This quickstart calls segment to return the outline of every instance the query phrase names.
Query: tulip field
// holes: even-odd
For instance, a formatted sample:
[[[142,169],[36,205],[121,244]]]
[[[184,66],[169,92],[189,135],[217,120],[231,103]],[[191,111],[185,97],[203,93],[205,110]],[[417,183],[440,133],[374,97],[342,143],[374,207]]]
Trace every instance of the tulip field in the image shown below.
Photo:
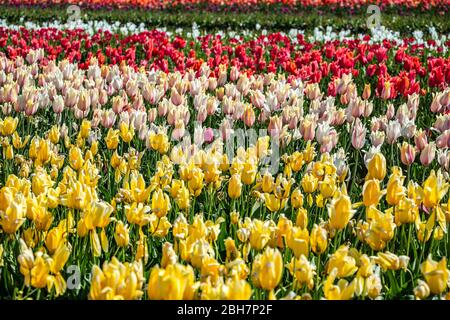
[[[371,300],[450,300],[450,177],[450,49],[449,0],[345,0],[286,0],[210,1],[108,0],[59,1],[2,0],[0,4],[0,193],[0,299],[13,300],[210,299]],[[380,8],[381,25],[369,30],[365,24],[369,4]],[[337,25],[296,24],[303,11],[319,22],[322,15]],[[66,6],[78,5],[79,19],[67,21]],[[255,20],[239,27],[239,18],[251,10]],[[185,9],[187,20],[176,26],[177,18]],[[230,28],[221,26],[235,15]],[[151,23],[152,14],[160,20]]]

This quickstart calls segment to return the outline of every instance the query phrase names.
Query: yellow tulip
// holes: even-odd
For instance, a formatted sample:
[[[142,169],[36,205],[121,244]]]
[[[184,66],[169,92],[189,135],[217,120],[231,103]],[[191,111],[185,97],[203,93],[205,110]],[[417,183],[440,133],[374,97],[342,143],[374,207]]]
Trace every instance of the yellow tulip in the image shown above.
[[[230,179],[229,181],[228,188],[228,194],[231,199],[236,199],[240,197],[241,196],[242,188],[241,178],[239,174],[233,174]]]
[[[335,193],[337,188],[336,185],[336,180],[329,175],[324,176],[324,180],[319,182],[319,190],[321,194],[325,199],[327,198],[331,198],[334,194]]]
[[[185,266],[178,264],[173,265],[169,265],[164,269],[157,267],[153,267],[149,277],[148,288],[148,298],[154,300],[187,300],[193,298],[194,290],[193,286],[194,282],[194,272],[191,266]]]
[[[15,198],[9,204],[5,211],[0,211],[0,225],[4,231],[8,234],[12,234],[16,232],[25,221],[25,217],[27,205],[25,199],[21,194],[17,194]]]
[[[344,279],[340,279],[337,285],[333,284],[338,274],[338,269],[334,268],[329,274],[323,288],[325,297],[328,300],[348,300],[352,298],[355,292],[356,288],[356,278],[350,283]]]
[[[168,138],[166,134],[162,133],[154,134],[156,133],[152,132],[149,135],[149,143],[150,147],[154,150],[157,150],[160,154],[164,154],[168,152],[169,148],[169,142]]]
[[[48,137],[51,142],[56,145],[57,144],[58,144],[60,137],[60,130],[58,126],[56,125],[55,125],[49,130],[48,135]]]
[[[310,239],[311,250],[315,253],[320,255],[321,254],[326,250],[328,243],[328,233],[326,229],[321,226],[314,224],[314,225],[311,232]]]
[[[268,209],[272,212],[276,212],[280,210],[283,206],[284,207],[286,200],[282,200],[278,198],[273,194],[269,194],[265,193],[264,196],[265,204]]]
[[[48,233],[46,237],[45,243],[48,250],[50,254],[53,254],[56,250],[62,243],[64,238],[63,237],[65,231],[58,227],[56,227],[51,229]]]
[[[352,217],[355,211],[352,209],[352,205],[351,200],[346,191],[345,185],[342,190],[343,191],[338,191],[335,197],[329,205],[328,208],[328,212],[330,225],[331,229],[340,230],[344,229]]]
[[[24,148],[26,144],[30,141],[30,135],[27,135],[22,142],[22,138],[18,135],[17,131],[15,131],[12,136],[12,141],[14,148],[18,150]]]
[[[33,267],[31,270],[31,286],[35,288],[45,288],[47,285],[47,279],[49,275],[50,271],[50,268],[49,261],[43,257],[42,253],[38,253],[35,259]]]
[[[203,184],[204,174],[201,169],[195,167],[192,171],[192,176],[190,180],[189,178],[188,184],[188,188],[190,192],[194,197],[198,197],[201,193],[202,192]]]
[[[381,153],[376,153],[369,162],[368,165],[368,179],[374,178],[380,181],[382,181],[385,177],[387,173],[386,170],[386,160],[383,154]]]
[[[151,208],[153,213],[159,218],[161,218],[167,215],[171,208],[170,200],[168,195],[164,193],[161,189],[157,189],[153,194],[152,197],[152,201]]]
[[[369,207],[366,212],[367,218],[369,221],[369,225],[368,229],[365,234],[365,240],[373,250],[381,250],[385,248],[388,241],[389,241],[394,237],[394,233],[396,226],[394,222],[394,218],[390,210],[383,213],[377,209],[373,207]]]
[[[91,130],[91,121],[87,120],[88,119],[83,119],[82,124],[81,124],[79,133],[82,138],[85,139],[88,137]]]
[[[303,196],[299,188],[295,188],[297,189],[294,189],[291,195],[291,204],[294,209],[295,209],[299,208],[303,206]]]
[[[118,221],[116,224],[114,236],[116,243],[119,247],[127,247],[130,241],[129,234],[128,226],[123,223],[122,221]]]
[[[295,151],[290,157],[290,161],[289,163],[292,170],[292,171],[297,172],[301,169],[304,163],[303,158],[303,154],[298,151]]]
[[[265,252],[259,255],[254,259],[259,262],[260,268],[258,275],[258,280],[260,285],[264,290],[271,291],[275,289],[278,285],[281,279],[283,272],[283,263],[282,256],[279,250],[266,247]]]
[[[32,190],[35,195],[39,195],[43,193],[46,193],[48,189],[52,187],[54,183],[51,178],[47,173],[42,167],[38,167],[32,179]]]
[[[380,185],[379,180],[375,179],[370,179],[365,181],[365,183],[363,187],[363,202],[366,207],[373,206],[371,205],[377,206],[383,194],[383,193],[380,188]]]
[[[177,205],[179,209],[184,210],[189,208],[190,206],[190,194],[188,188],[185,187],[184,184],[183,185],[179,191],[177,196],[175,199]]]
[[[243,168],[241,174],[241,178],[243,183],[247,185],[248,185],[252,184],[255,180],[257,171],[257,164],[253,161],[249,159],[243,164]]]
[[[141,298],[143,294],[142,287],[144,281],[143,272],[143,267],[141,262],[125,263],[122,264],[117,258],[113,257],[110,262],[105,261],[101,269],[95,264],[92,270],[92,275],[90,288],[88,298],[91,300],[132,300]]]
[[[94,257],[99,257],[101,254],[102,250],[101,241],[96,230],[94,229],[95,230],[91,230],[89,234],[90,236],[90,244],[92,253]]]
[[[446,290],[448,283],[450,272],[447,268],[447,258],[443,257],[439,262],[433,260],[431,254],[430,254],[425,262],[422,263],[420,268],[423,275],[430,289],[431,293],[436,294],[440,294]]]
[[[406,197],[401,200],[395,208],[395,222],[398,227],[402,224],[407,224],[415,222],[416,218],[419,214],[419,210],[417,206],[414,201]]]
[[[149,229],[151,234],[155,237],[163,238],[164,237],[168,234],[170,229],[172,226],[170,222],[168,220],[166,216],[162,216],[164,217],[158,219],[156,215],[151,213],[151,217]]]
[[[302,189],[307,193],[312,193],[317,189],[318,185],[318,179],[310,173],[308,173],[304,175],[301,182]]]
[[[397,205],[400,201],[405,195],[405,189],[403,185],[404,176],[403,178],[401,174],[400,168],[393,167],[393,172],[389,179],[387,186],[386,195],[386,200],[388,204],[392,206]]]
[[[380,296],[382,289],[382,285],[381,281],[380,276],[379,276],[375,274],[371,274],[365,281],[365,288],[367,292],[367,294],[371,299],[375,299]]]
[[[4,153],[4,158],[7,160],[12,160],[14,157],[14,151],[12,145],[7,144],[9,145],[7,147],[3,149]]]
[[[111,128],[108,131],[106,138],[105,136],[105,141],[106,145],[109,150],[114,150],[118,147],[119,141],[119,130],[115,130]]]
[[[71,166],[73,169],[78,171],[83,165],[84,162],[82,152],[79,147],[71,147],[69,151],[69,162]]]
[[[345,245],[341,245],[338,249],[329,259],[327,265],[327,274],[331,274],[334,269],[336,269],[336,276],[340,278],[344,278],[348,277],[352,275],[356,272],[358,268],[356,265],[356,259],[349,254],[349,247]]]
[[[161,265],[164,269],[165,268],[169,265],[173,265],[177,263],[178,257],[173,247],[172,243],[168,242],[165,242],[162,249]]]
[[[299,208],[296,218],[296,226],[302,228],[300,229],[304,229],[307,228],[308,224],[308,215],[307,210],[303,208]]]
[[[71,252],[71,246],[63,243],[61,243],[58,247],[54,253],[52,257],[52,262],[50,268],[52,273],[57,274],[61,271],[68,260]]]
[[[297,227],[293,227],[287,238],[287,243],[288,247],[292,250],[296,258],[298,258],[302,255],[308,256],[309,252],[309,233],[307,229],[302,229]]]
[[[246,280],[235,277],[230,277],[232,278],[228,278],[226,284],[222,289],[224,292],[224,298],[228,300],[249,300],[252,294],[252,290],[250,284]]]
[[[85,212],[84,218],[87,228],[91,230],[97,227],[101,228],[105,228],[109,224],[110,220],[110,216],[115,209],[108,203],[103,201],[93,201],[90,205]]]
[[[374,262],[381,266],[381,267],[384,271],[389,270],[396,270],[400,269],[400,260],[398,256],[391,252],[387,251],[385,252],[379,252],[375,258],[374,257]]]
[[[262,250],[267,244],[270,238],[272,232],[273,226],[271,226],[270,221],[263,222],[262,220],[254,219],[250,226],[250,234],[249,239],[251,247],[257,250]]]
[[[129,125],[125,122],[121,122],[119,126],[120,134],[120,135],[122,139],[125,143],[129,143],[133,138],[135,133],[133,125]]]
[[[308,261],[308,260],[303,254],[298,258],[294,258],[294,256],[288,266],[288,269],[295,279],[300,286],[305,285],[311,290],[314,286],[314,279],[316,267]]]
[[[7,117],[2,121],[0,121],[0,133],[4,136],[8,136],[12,135],[15,131],[17,127],[18,123],[18,118]]]
[[[445,183],[442,175],[440,170],[436,176],[435,170],[432,170],[429,176],[426,180],[423,185],[423,204],[428,208],[433,208],[439,205],[442,198],[447,194],[448,188],[448,183]]]

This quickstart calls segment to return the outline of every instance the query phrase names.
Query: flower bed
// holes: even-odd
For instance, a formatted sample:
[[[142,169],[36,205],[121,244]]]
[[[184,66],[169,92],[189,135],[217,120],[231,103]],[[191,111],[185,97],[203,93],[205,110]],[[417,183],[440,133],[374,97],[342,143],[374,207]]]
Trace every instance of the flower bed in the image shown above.
[[[450,152],[450,78],[449,37],[433,28],[404,35],[382,27],[370,34],[325,27],[305,30],[293,27],[278,33],[260,29],[211,31],[194,26],[188,29],[146,30],[145,25],[104,20],[70,24],[0,20],[0,270],[1,276],[0,299],[332,299],[450,299],[449,242],[450,205],[449,188]]]

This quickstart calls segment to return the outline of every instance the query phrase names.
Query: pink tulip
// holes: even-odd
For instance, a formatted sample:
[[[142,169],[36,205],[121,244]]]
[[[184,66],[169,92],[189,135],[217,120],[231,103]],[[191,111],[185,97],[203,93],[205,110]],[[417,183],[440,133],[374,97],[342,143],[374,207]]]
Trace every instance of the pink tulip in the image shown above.
[[[385,100],[389,99],[391,94],[391,85],[390,81],[385,81],[382,91],[381,96],[382,99]]]
[[[103,127],[108,128],[114,127],[113,126],[116,120],[116,115],[113,110],[109,109],[110,110],[105,110],[102,112],[101,113],[101,122],[103,126]]]
[[[210,143],[214,140],[214,132],[212,128],[206,128],[204,131],[204,142],[209,144]]]
[[[149,123],[153,123],[156,119],[157,115],[157,109],[155,108],[150,108],[148,111],[148,121]]]
[[[270,135],[273,136],[278,135],[281,133],[282,125],[282,120],[276,114],[275,116],[271,116],[269,120],[268,130]]]
[[[389,103],[387,107],[386,116],[387,120],[391,120],[395,115],[395,109],[393,104]]]
[[[52,104],[52,108],[55,113],[58,114],[62,113],[62,112],[64,109],[64,101],[62,97],[58,95],[57,96],[56,95]]]
[[[370,84],[365,84],[362,96],[363,100],[368,100],[370,98],[371,94],[371,88]]]
[[[307,141],[311,141],[313,140],[315,136],[316,126],[317,125],[314,116],[310,115],[308,115],[302,120],[300,120],[300,132],[305,140]]]
[[[172,139],[178,141],[184,136],[185,132],[185,127],[184,123],[181,119],[176,121],[174,130],[172,132]]]
[[[251,105],[249,104],[247,104],[244,111],[242,119],[244,123],[247,127],[252,127],[256,119],[255,113]]]
[[[443,169],[447,171],[449,171],[450,163],[450,158],[448,149],[439,149],[437,152],[437,158],[438,162]]]
[[[171,93],[171,94],[170,98],[172,103],[176,106],[178,106],[184,103],[184,97],[176,90],[178,89],[172,88]]]
[[[433,161],[435,157],[436,150],[436,146],[435,142],[430,142],[422,151],[420,156],[420,160],[423,166],[429,166]]]
[[[359,118],[356,118],[353,127],[352,137],[351,141],[354,148],[359,150],[363,147],[365,143],[366,129]]]
[[[403,164],[407,165],[411,165],[414,161],[416,153],[416,151],[414,147],[406,142],[403,142],[400,149],[401,156],[401,160]]]
[[[196,120],[201,123],[202,123],[206,120],[207,116],[207,112],[206,107],[204,104],[203,106],[201,106],[197,113],[197,117]]]
[[[419,150],[417,151],[422,151],[428,143],[427,138],[426,131],[423,131],[422,129],[418,129],[420,130],[416,131],[414,139],[416,147]]]
[[[450,129],[445,131],[441,134],[441,135],[437,137],[436,142],[436,146],[439,148],[450,148]]]

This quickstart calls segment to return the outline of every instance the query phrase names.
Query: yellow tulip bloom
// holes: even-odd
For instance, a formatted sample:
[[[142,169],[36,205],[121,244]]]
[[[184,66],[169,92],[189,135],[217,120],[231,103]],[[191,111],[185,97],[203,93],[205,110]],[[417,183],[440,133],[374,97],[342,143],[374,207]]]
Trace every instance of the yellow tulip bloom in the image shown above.
[[[439,262],[433,261],[431,254],[430,254],[425,262],[422,263],[420,268],[423,275],[430,289],[431,293],[436,294],[440,294],[446,290],[448,283],[450,272],[447,268],[447,258],[443,257]]]

